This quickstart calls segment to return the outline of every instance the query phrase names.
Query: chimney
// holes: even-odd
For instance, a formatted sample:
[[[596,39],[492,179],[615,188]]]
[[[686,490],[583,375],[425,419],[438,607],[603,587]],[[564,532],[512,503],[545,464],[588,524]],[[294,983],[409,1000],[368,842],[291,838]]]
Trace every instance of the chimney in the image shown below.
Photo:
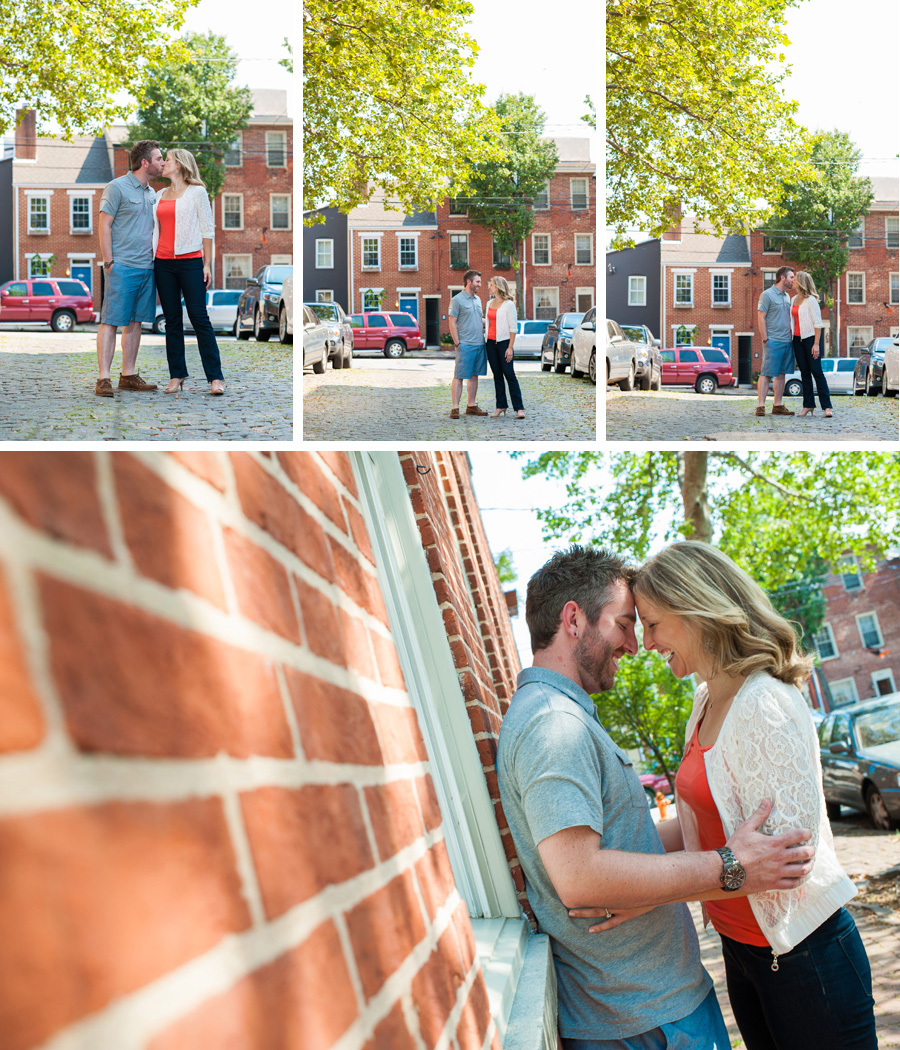
[[[15,131],[15,153],[16,159],[29,160],[36,160],[36,114],[32,108],[17,110],[17,123]]]
[[[680,203],[673,203],[669,205],[668,211],[671,217],[672,223],[669,229],[662,234],[662,241],[680,241],[682,237],[681,223],[682,213]]]

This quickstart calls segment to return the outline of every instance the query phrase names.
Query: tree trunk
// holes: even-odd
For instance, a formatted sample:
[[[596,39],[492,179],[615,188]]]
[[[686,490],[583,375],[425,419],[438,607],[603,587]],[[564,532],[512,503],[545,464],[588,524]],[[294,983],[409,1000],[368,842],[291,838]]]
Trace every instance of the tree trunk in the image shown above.
[[[710,543],[712,535],[712,527],[709,510],[707,482],[708,452],[683,452],[677,454],[677,470],[684,508],[685,522],[690,524],[692,528],[689,538],[697,541]]]

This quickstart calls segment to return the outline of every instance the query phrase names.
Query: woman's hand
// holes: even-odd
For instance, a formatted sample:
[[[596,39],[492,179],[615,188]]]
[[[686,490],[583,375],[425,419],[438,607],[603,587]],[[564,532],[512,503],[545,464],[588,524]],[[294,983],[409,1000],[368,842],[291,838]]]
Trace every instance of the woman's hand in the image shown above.
[[[208,288],[210,284],[211,280],[211,269],[208,263],[204,263],[203,270],[203,278],[205,286]]]
[[[626,909],[618,909],[611,913],[607,908],[591,907],[571,909],[568,913],[571,918],[586,918],[603,917],[603,921],[593,926],[589,927],[588,932],[593,933],[609,930],[637,916],[653,910],[655,904],[638,908]],[[610,918],[604,918],[608,913]]]
[[[820,352],[819,346],[814,346],[812,349],[812,355],[814,359],[818,359]]]
[[[513,358],[513,347],[509,346],[505,353],[505,359],[507,363],[512,362]]]

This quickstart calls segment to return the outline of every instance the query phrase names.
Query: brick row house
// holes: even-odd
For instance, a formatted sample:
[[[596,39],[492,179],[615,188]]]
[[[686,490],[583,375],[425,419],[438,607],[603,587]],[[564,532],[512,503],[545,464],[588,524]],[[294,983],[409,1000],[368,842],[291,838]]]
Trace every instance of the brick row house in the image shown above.
[[[16,129],[11,195],[0,199],[0,213],[12,215],[12,271],[0,273],[0,281],[38,276],[70,276],[83,280],[98,302],[102,287],[102,261],[99,246],[99,203],[106,184],[129,170],[128,151],[121,145],[127,133],[124,126],[110,127],[102,136],[76,138],[70,142],[35,135],[35,111],[27,110]],[[227,174],[223,191],[213,203],[215,223],[213,281],[215,287],[243,288],[247,277],[264,264],[292,262],[292,119],[286,114],[286,91],[255,90],[253,115],[224,158]]]
[[[521,270],[512,269],[512,261],[497,250],[491,232],[469,220],[463,199],[445,199],[434,211],[409,214],[392,207],[382,191],[347,215],[347,301],[341,303],[349,313],[378,309],[403,310],[417,317],[428,345],[436,346],[448,329],[447,314],[450,300],[462,287],[462,275],[469,267],[482,271],[484,282],[491,273],[504,276],[517,291],[528,318],[553,319],[562,311],[585,311],[595,303],[596,180],[587,138],[555,138],[559,156],[558,167],[534,205],[534,230],[525,241]],[[316,298],[333,298],[332,289],[338,286],[342,257],[333,234],[313,225],[303,230],[316,273],[310,279],[305,272],[305,294],[314,293]]]
[[[0,896],[0,1025],[4,1050],[70,1046],[142,1050],[236,1047],[247,1050],[556,1050],[556,988],[547,936],[529,932],[522,875],[499,805],[495,761],[499,725],[512,696],[519,666],[506,603],[484,532],[466,454],[458,452],[370,453],[95,452],[3,453],[0,462],[0,840],[4,891]]]

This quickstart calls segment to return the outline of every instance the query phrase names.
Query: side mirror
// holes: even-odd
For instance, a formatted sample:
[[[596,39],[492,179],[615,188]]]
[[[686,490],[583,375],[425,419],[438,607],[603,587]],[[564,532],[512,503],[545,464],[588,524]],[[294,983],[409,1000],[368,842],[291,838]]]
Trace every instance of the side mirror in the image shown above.
[[[828,749],[831,754],[846,754],[850,752],[849,746],[844,742],[837,742],[831,744]]]

